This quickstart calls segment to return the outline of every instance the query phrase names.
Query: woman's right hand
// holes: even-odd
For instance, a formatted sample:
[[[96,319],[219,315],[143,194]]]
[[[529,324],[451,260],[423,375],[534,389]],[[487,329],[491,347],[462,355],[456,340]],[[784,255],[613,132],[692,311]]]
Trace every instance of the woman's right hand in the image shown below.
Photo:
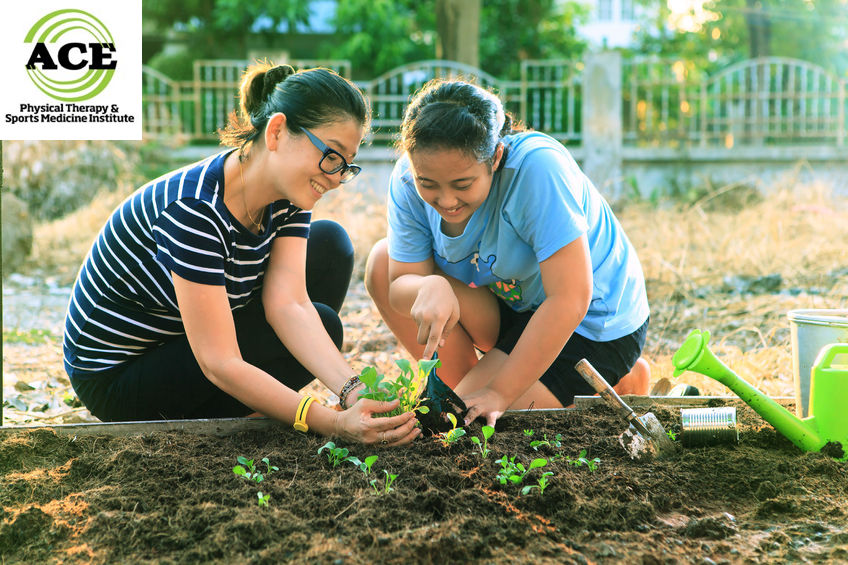
[[[417,342],[425,346],[422,359],[430,359],[439,347],[443,346],[446,338],[459,321],[460,313],[459,303],[449,281],[440,275],[431,275],[424,278],[409,313],[418,327]]]
[[[417,420],[414,412],[408,412],[397,416],[373,418],[373,414],[380,414],[392,411],[399,406],[399,400],[384,402],[367,399],[359,399],[349,408],[339,413],[336,425],[336,435],[352,441],[368,444],[379,444],[387,446],[398,446],[408,444],[421,435],[421,429],[416,427]]]

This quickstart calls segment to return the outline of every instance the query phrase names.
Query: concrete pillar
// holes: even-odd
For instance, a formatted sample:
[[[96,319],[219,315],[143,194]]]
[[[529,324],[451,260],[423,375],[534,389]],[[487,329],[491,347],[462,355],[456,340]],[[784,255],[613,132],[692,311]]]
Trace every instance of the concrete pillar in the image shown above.
[[[608,51],[599,53],[591,53],[586,56],[583,78],[582,121],[584,157],[583,170],[608,200],[615,200],[622,196],[622,133],[623,129],[622,116],[622,65],[620,52]]]

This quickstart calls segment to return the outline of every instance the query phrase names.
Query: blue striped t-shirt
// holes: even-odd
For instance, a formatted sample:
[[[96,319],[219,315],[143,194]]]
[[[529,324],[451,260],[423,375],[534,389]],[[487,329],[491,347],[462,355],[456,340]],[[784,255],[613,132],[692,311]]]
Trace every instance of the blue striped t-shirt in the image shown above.
[[[170,338],[185,333],[177,304],[171,272],[195,283],[225,286],[231,309],[242,307],[260,293],[273,240],[279,236],[308,237],[311,213],[296,207],[286,200],[279,200],[269,206],[259,235],[251,232],[235,220],[224,205],[224,161],[232,150],[228,150],[160,177],[137,190],[118,207],[103,227],[84,262],[74,286],[65,323],[63,348],[66,371],[75,377],[113,368],[154,348]]]

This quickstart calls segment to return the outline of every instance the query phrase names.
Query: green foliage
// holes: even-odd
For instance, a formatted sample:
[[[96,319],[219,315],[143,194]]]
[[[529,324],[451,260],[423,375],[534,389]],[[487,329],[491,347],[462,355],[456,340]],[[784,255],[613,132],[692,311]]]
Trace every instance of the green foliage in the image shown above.
[[[258,500],[257,501],[259,507],[267,507],[269,503],[270,494],[265,494],[261,491],[257,491],[257,496]]]
[[[2,336],[4,343],[18,343],[30,345],[39,345],[49,343],[56,339],[49,330],[37,329],[21,330],[16,328],[14,329],[3,329]]]
[[[552,448],[560,448],[562,445],[562,434],[556,434],[553,440],[548,440],[547,435],[543,433],[543,439],[531,441],[530,445],[534,450],[538,451],[539,447],[546,446]]]
[[[318,454],[327,449],[327,457],[329,462],[332,463],[333,467],[336,467],[343,462],[349,459],[348,455],[350,451],[346,448],[338,447],[331,441],[329,441],[317,450]]]
[[[488,439],[490,439],[494,433],[495,429],[491,426],[485,425],[481,429],[483,437],[482,442],[481,439],[475,436],[470,438],[473,443],[480,449],[481,454],[483,458],[487,458],[490,451],[488,448]]]
[[[534,434],[534,430],[530,429],[525,429],[524,428],[523,433],[526,437],[532,437]]]
[[[401,414],[411,411],[418,411],[426,414],[430,408],[420,405],[425,399],[420,396],[426,388],[428,375],[433,368],[440,366],[440,360],[420,360],[414,373],[411,363],[404,359],[396,360],[396,365],[400,368],[401,374],[394,380],[386,380],[384,375],[378,373],[374,367],[367,367],[362,370],[359,377],[365,388],[359,397],[380,401],[392,401],[400,398],[399,406],[394,410],[388,413],[381,414],[378,416],[392,416]]]
[[[253,459],[248,459],[242,456],[238,456],[237,460],[239,464],[233,467],[233,473],[246,479],[258,483],[263,481],[265,477]],[[278,466],[272,466],[268,458],[266,457],[260,461],[266,465],[266,474],[268,475],[278,470]]]
[[[158,71],[173,80],[181,81],[191,80],[193,77],[193,63],[196,58],[196,54],[187,49],[172,53],[160,52],[153,56],[147,63],[148,66]]]
[[[452,424],[452,429],[445,432],[441,432],[439,435],[444,446],[448,446],[458,440],[466,434],[466,431],[462,428],[457,428],[458,421],[455,415],[451,413],[446,413],[447,418]]]
[[[599,465],[601,460],[597,458],[590,460],[586,458],[587,452],[584,448],[580,452],[577,458],[574,459],[566,457],[566,462],[570,465],[578,467],[586,465],[591,472],[593,472],[597,469]]]
[[[391,486],[398,476],[397,474],[391,474],[386,470],[384,469],[385,478],[384,479],[384,483],[380,489],[377,485],[378,479],[373,479],[369,482],[371,486],[377,494],[388,494],[394,490],[392,486]]]
[[[480,33],[480,59],[483,70],[499,78],[516,80],[520,78],[520,61],[526,59],[580,59],[586,48],[586,43],[576,35],[578,25],[587,20],[589,11],[586,4],[574,1],[558,2],[554,0],[501,0],[497,2],[484,2],[481,10]]]
[[[545,458],[537,458],[532,460],[528,468],[521,463],[515,461],[516,456],[509,458],[505,455],[495,463],[501,464],[501,468],[498,472],[497,477],[501,484],[507,484],[509,483],[518,484],[522,483],[527,473],[532,469],[546,466],[548,462]]]
[[[404,64],[420,60],[433,59],[435,55],[435,11],[432,3],[418,2],[411,0],[347,0],[338,3],[334,21],[337,33],[345,39],[340,45],[329,41],[324,43],[319,49],[320,57],[351,60],[355,79],[371,79],[387,71]]]
[[[644,0],[640,0],[647,8],[644,13],[649,14],[640,24],[634,53],[678,57],[691,61],[694,66],[709,73],[738,61],[763,56],[780,56],[798,58],[818,64],[843,77],[848,70],[848,57],[841,45],[844,41],[844,30],[848,22],[843,2],[839,0],[785,0],[752,3],[747,0],[708,0],[703,6],[710,18],[698,28],[690,31],[676,30],[669,26],[669,10],[665,4]]]
[[[545,489],[549,483],[549,477],[553,476],[554,472],[548,471],[542,474],[537,481],[537,485],[528,485],[523,487],[521,492],[524,496],[528,494],[534,489],[538,489],[540,494],[543,494]]]

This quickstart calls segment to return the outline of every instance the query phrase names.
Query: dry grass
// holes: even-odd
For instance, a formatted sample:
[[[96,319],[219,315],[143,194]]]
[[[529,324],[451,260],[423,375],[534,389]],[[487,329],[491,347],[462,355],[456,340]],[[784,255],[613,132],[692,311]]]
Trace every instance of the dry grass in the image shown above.
[[[652,309],[652,322],[645,353],[653,371],[653,380],[671,376],[671,356],[692,328],[710,329],[714,337],[712,348],[729,366],[771,396],[792,396],[793,383],[787,311],[799,308],[848,308],[848,273],[844,241],[848,241],[848,199],[832,196],[824,185],[798,184],[791,177],[779,186],[759,187],[767,197],[742,209],[721,203],[732,187],[715,191],[713,195],[693,205],[625,203],[617,214],[643,262]],[[107,195],[65,219],[39,226],[36,231],[36,249],[30,262],[68,282],[72,278],[98,229],[113,207],[129,192]],[[334,219],[346,227],[354,240],[358,259],[355,276],[360,279],[369,249],[386,233],[385,207],[375,194],[363,189],[338,191],[320,202],[314,217]],[[344,313],[349,338],[346,354],[355,367],[371,363],[390,372],[393,359],[405,353],[398,347],[358,285]],[[753,279],[779,274],[779,291],[738,294],[722,287],[726,277],[743,276]],[[700,388],[703,394],[727,395],[728,391],[715,381],[689,373],[681,379]]]

